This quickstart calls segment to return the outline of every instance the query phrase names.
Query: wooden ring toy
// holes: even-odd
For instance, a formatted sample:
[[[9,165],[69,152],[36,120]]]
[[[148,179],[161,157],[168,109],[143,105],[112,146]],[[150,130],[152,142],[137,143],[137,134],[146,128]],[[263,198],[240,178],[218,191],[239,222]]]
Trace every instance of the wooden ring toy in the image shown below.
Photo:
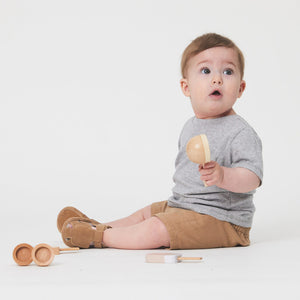
[[[59,255],[61,251],[75,251],[80,249],[77,247],[71,248],[67,248],[51,247],[50,245],[43,243],[41,243],[34,247],[32,251],[32,256],[33,260],[37,265],[42,266],[46,266],[50,265],[53,260],[55,255]]]
[[[35,246],[32,251],[32,258],[35,263],[40,266],[48,266],[53,261],[55,254],[52,247],[46,244],[42,243]]]
[[[25,266],[29,265],[33,261],[32,256],[32,251],[33,247],[30,245],[26,243],[23,243],[16,246],[13,251],[13,258],[16,263],[21,266]]]
[[[33,261],[40,266],[46,266],[50,265],[54,258],[54,256],[60,254],[61,251],[75,251],[80,249],[78,247],[70,248],[66,248],[52,247],[47,244],[43,243],[37,245],[33,248],[30,244],[23,243],[16,246],[13,251],[13,258],[18,265],[24,266],[28,265]]]

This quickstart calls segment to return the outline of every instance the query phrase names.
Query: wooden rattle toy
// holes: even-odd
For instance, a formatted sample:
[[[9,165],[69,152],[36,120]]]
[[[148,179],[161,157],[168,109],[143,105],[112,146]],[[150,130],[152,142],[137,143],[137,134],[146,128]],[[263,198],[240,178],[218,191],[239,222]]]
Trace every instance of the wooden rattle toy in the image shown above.
[[[188,141],[186,148],[186,152],[188,157],[191,161],[200,165],[204,165],[206,163],[211,161],[209,145],[207,137],[205,134],[203,134],[195,136]],[[207,186],[205,182],[204,181],[204,185]]]
[[[148,253],[150,254],[146,254],[146,262],[149,263],[167,263],[169,264],[176,263],[184,261],[197,261],[202,260],[202,257],[182,257],[182,255],[181,254],[165,253]]]
[[[33,248],[31,245],[25,244],[20,244],[15,247],[13,253],[13,257],[15,261],[18,265],[24,266],[29,265],[33,260],[37,265],[42,266],[48,266],[53,260],[55,255],[59,255],[61,251],[73,251],[78,250],[80,249],[76,247],[74,248],[66,248],[52,247],[47,244],[42,243],[37,245]]]

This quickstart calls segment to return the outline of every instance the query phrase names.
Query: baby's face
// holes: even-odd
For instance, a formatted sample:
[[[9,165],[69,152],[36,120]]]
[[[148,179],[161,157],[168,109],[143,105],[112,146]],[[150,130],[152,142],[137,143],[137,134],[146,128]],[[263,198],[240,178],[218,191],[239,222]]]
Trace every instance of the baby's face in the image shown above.
[[[234,114],[234,112],[232,108],[237,99],[241,96],[245,88],[245,83],[241,78],[241,73],[240,73],[237,53],[234,49],[222,47],[215,47],[204,51],[191,58],[188,63],[187,76],[188,77],[181,80],[181,87],[184,94],[191,99],[191,103],[195,114],[197,118],[208,119]]]

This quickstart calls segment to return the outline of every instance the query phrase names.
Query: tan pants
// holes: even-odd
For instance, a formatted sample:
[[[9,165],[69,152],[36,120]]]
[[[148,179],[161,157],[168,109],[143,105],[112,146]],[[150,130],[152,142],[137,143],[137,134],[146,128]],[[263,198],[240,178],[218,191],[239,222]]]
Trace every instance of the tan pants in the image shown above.
[[[156,202],[151,205],[151,210],[152,216],[156,216],[163,222],[167,229],[170,236],[170,249],[195,249],[242,246],[247,246],[250,244],[249,235],[250,228],[247,228],[235,225],[225,221],[221,221],[211,216],[202,214],[189,210],[178,208],[169,207],[166,200],[161,202]]]

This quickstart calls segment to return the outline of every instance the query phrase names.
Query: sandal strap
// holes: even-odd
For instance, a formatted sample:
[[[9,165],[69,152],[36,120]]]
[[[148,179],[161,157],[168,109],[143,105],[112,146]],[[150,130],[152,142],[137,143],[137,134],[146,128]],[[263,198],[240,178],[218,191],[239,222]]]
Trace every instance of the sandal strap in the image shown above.
[[[100,224],[96,226],[96,229],[94,233],[94,239],[93,237],[94,246],[97,248],[102,248],[103,233],[105,229],[105,225]]]
[[[108,226],[104,224],[100,224],[96,226],[96,228],[94,236],[94,244],[96,248],[103,248],[103,234],[105,230],[111,228],[111,226]]]

